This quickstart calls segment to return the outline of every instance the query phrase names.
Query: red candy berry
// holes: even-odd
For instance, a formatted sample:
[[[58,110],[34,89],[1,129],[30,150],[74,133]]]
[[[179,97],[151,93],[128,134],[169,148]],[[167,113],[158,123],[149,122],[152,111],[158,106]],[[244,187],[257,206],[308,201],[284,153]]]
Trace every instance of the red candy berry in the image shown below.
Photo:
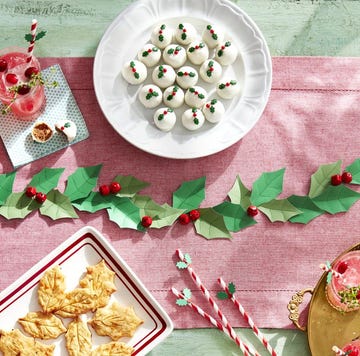
[[[28,188],[27,186],[25,193],[27,197],[32,198],[36,195],[37,191],[36,193],[36,188],[31,186],[29,186]]]
[[[188,214],[187,214],[184,213],[180,215],[178,219],[180,224],[185,225],[186,225],[190,222],[190,218]]]
[[[28,77],[26,78],[31,79],[33,75],[35,75],[39,73],[39,70],[35,67],[28,67],[25,71],[25,77]]]
[[[352,179],[352,174],[349,172],[345,172],[347,171],[343,172],[342,177],[341,175],[342,181],[342,182],[347,184],[351,183]]]
[[[340,174],[336,174],[332,176],[331,179],[331,184],[334,186],[340,185],[342,182],[342,178]]]
[[[347,262],[343,261],[338,265],[337,270],[340,274],[346,273],[344,272],[347,270],[348,266]]]
[[[102,185],[99,187],[99,191],[101,195],[106,196],[110,194],[110,187],[107,185]]]
[[[247,209],[247,214],[252,217],[256,216],[258,214],[258,210],[256,206],[250,205]]]
[[[45,202],[47,198],[46,194],[39,192],[37,194],[36,192],[35,199],[36,201],[41,204]]]
[[[16,84],[18,82],[18,78],[17,78],[16,74],[12,73],[8,73],[5,78],[6,78],[6,81],[11,84]]]
[[[141,225],[146,228],[151,226],[152,222],[152,218],[149,216],[143,216],[141,221]]]
[[[0,59],[0,72],[3,72],[7,69],[8,65],[7,61],[3,59]]]
[[[25,95],[29,93],[31,89],[31,87],[30,86],[26,84],[22,84],[22,85],[18,87],[18,94],[23,95]]]
[[[121,187],[120,183],[119,183],[115,181],[113,182],[111,182],[110,185],[110,192],[114,194],[118,193],[121,189]]]
[[[199,210],[195,209],[193,211],[192,209],[189,213],[189,216],[192,221],[198,220],[200,218],[200,214]]]

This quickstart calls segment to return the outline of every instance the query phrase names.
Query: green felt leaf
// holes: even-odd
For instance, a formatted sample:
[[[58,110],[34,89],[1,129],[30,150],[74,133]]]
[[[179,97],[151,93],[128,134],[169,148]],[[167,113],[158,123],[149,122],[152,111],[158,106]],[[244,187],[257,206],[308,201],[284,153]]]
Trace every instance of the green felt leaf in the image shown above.
[[[64,194],[67,195],[72,202],[83,198],[87,197],[92,190],[96,186],[98,178],[102,165],[100,164],[95,166],[81,167],[77,168],[75,172],[68,177],[67,184]]]
[[[139,208],[140,212],[140,216],[144,216],[146,215],[152,217],[152,218],[157,217],[161,214],[165,214],[167,209],[153,201],[151,197],[142,195],[136,195],[131,199],[133,203],[133,204],[137,206]]]
[[[94,192],[92,191],[86,198],[77,200],[72,202],[72,205],[81,211],[86,211],[92,213],[96,212],[100,210],[109,208],[113,205],[112,201],[113,197],[109,195],[110,196],[104,196],[102,195],[98,192]]]
[[[245,186],[242,182],[239,175],[238,175],[231,189],[228,194],[228,196],[230,200],[233,204],[239,204],[246,210],[249,205],[251,205],[250,199],[251,191],[245,187]]]
[[[11,193],[6,200],[4,205],[0,206],[0,214],[7,219],[14,219],[18,218],[20,219],[24,218],[34,210],[38,208],[39,204],[32,199],[28,198],[23,192],[18,192],[16,193]]]
[[[290,218],[289,221],[293,223],[299,223],[306,224],[318,216],[324,213],[324,211],[316,206],[308,196],[301,196],[293,195],[287,198],[290,203],[302,212],[300,214]]]
[[[312,200],[316,206],[331,214],[334,214],[348,211],[355,202],[360,199],[360,194],[344,185],[335,186],[329,185],[321,194],[313,198]]]
[[[234,283],[230,282],[228,285],[228,289],[230,294],[234,294],[236,292],[236,288]]]
[[[186,269],[188,267],[188,263],[182,261],[178,261],[176,264],[176,267],[179,269]]]
[[[184,258],[187,264],[191,264],[192,262],[192,260],[190,254],[186,253],[184,254]]]
[[[341,166],[342,160],[337,161],[337,162],[320,166],[317,170],[311,177],[310,189],[308,194],[311,199],[321,194],[330,184],[331,180],[331,176],[341,173]]]
[[[173,224],[184,211],[183,209],[176,209],[172,207],[167,204],[163,204],[162,206],[165,210],[157,215],[155,220],[154,218],[151,227],[154,228],[160,228],[173,225]]]
[[[43,168],[39,173],[35,174],[29,184],[29,186],[31,186],[35,187],[38,191],[46,194],[53,189],[57,187],[59,179],[64,170],[64,168]]]
[[[274,199],[282,192],[284,172],[285,172],[285,168],[275,171],[262,173],[260,177],[254,182],[251,194],[250,199],[253,205],[257,206],[270,201]]]
[[[272,222],[278,221],[283,222],[288,221],[292,217],[301,213],[301,211],[294,206],[286,199],[282,199],[276,200],[275,199],[271,201],[258,206],[258,209],[264,213],[269,219]]]
[[[200,218],[194,222],[196,232],[207,239],[224,238],[230,238],[232,237],[224,222],[224,217],[211,208],[202,208],[204,209],[199,209],[200,213]]]
[[[186,306],[188,305],[188,301],[184,299],[177,299],[176,302],[177,305],[180,306]]]
[[[360,185],[360,158],[358,158],[351,164],[345,168],[345,171],[347,171],[351,173],[352,175],[352,180],[351,184],[353,184]]]
[[[206,178],[202,176],[201,178],[189,181],[183,182],[179,188],[173,194],[173,207],[180,209],[184,209],[187,211],[198,208],[201,203],[205,198],[205,184]]]
[[[146,182],[139,180],[131,175],[127,176],[118,175],[113,180],[119,182],[122,188],[118,195],[131,197],[143,189],[149,186],[150,184]]]
[[[256,224],[256,220],[249,216],[245,210],[238,204],[234,204],[226,201],[212,208],[224,217],[224,221],[226,226],[229,231],[236,232],[246,227]]]
[[[186,299],[190,299],[192,295],[192,293],[190,289],[188,288],[184,288],[182,292],[184,296]]]
[[[125,197],[114,197],[112,201],[112,206],[107,210],[108,212],[109,219],[117,224],[119,227],[124,228],[134,229],[142,231],[146,230],[140,225],[140,210],[129,198]]]
[[[228,299],[228,295],[227,293],[223,291],[219,291],[217,294],[217,298],[221,300],[225,300]]]
[[[13,171],[13,172],[5,174],[1,174],[0,177],[0,205],[3,205],[7,199],[10,194],[12,193],[14,181],[16,176],[16,171]]]
[[[79,218],[75,211],[68,197],[55,189],[48,192],[46,201],[41,205],[39,210],[41,214],[49,217],[54,220],[65,218]]]

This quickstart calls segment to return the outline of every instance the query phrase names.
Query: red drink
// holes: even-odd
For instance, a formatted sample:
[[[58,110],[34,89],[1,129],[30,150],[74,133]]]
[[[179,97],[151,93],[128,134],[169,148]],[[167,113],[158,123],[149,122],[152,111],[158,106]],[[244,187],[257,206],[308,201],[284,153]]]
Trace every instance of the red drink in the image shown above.
[[[45,103],[45,97],[43,85],[36,81],[36,85],[31,85],[31,78],[25,75],[25,71],[30,67],[34,67],[38,73],[40,70],[40,65],[37,59],[33,55],[30,62],[27,62],[28,55],[26,49],[14,47],[10,47],[2,50],[0,50],[0,99],[3,104],[10,107],[15,116],[22,120],[35,120],[41,113]],[[18,88],[17,93],[11,90],[11,88]],[[20,86],[23,87],[19,90]]]

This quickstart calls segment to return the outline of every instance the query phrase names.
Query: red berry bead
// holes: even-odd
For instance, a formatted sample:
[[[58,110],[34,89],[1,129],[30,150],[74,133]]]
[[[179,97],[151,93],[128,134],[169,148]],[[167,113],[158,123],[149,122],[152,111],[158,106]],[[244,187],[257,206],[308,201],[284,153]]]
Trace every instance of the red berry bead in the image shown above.
[[[120,183],[119,183],[115,181],[113,182],[111,182],[110,185],[110,192],[114,194],[118,193],[121,189],[121,187]]]
[[[36,192],[35,199],[36,201],[41,204],[45,202],[47,198],[46,194],[42,193],[43,192],[38,192],[37,194]]]
[[[193,211],[192,209],[189,213],[189,216],[192,221],[194,221],[200,218],[200,214],[199,210],[195,209]]]
[[[24,84],[18,87],[18,94],[23,95],[25,95],[29,93],[31,88],[30,87],[29,85],[25,84]]]
[[[31,79],[33,75],[37,75],[39,73],[39,69],[35,67],[28,67],[25,71],[25,77],[28,77],[26,78]]]
[[[7,69],[8,65],[7,61],[3,59],[0,59],[0,72],[3,72]]]
[[[31,186],[29,186],[28,188],[27,186],[25,193],[27,197],[32,198],[36,195],[37,191],[36,193],[36,188]]]
[[[351,183],[352,179],[352,174],[349,172],[345,172],[347,171],[343,172],[342,177],[341,175],[342,181],[342,182],[347,184]]]
[[[187,214],[184,213],[180,215],[178,219],[180,223],[180,224],[185,225],[186,225],[190,222],[190,218],[188,214]]]
[[[332,176],[331,179],[331,184],[334,186],[340,185],[342,182],[342,178],[340,174],[336,174]]]
[[[141,221],[141,225],[146,228],[151,226],[152,222],[152,218],[149,216],[143,216]]]
[[[18,76],[17,78],[16,74],[12,73],[8,73],[5,78],[6,78],[6,81],[11,84],[16,84],[18,81]]]
[[[99,191],[101,195],[106,196],[110,194],[110,187],[107,185],[102,185],[99,187]]]
[[[256,216],[258,213],[258,208],[256,206],[250,205],[247,209],[247,214],[252,217]]]
[[[343,261],[338,265],[337,270],[340,274],[346,273],[344,272],[346,271],[348,267],[348,263],[344,261]]]

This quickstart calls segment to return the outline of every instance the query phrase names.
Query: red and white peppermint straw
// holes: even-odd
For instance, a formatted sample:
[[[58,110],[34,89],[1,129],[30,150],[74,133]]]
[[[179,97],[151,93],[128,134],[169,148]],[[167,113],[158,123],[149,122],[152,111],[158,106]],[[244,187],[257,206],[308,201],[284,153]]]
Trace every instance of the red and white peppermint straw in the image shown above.
[[[32,55],[34,48],[36,34],[37,26],[37,20],[35,19],[32,20],[31,31],[31,36],[32,36],[28,49],[28,53],[27,62],[29,63],[32,59]]]
[[[342,356],[347,354],[336,346],[333,346],[332,349],[336,354],[337,355]]]
[[[171,290],[174,295],[178,298],[180,298],[186,300],[188,304],[187,305],[189,306],[196,312],[208,321],[213,325],[223,332],[229,337],[234,340],[242,352],[244,356],[251,356],[251,354],[247,349],[246,345],[237,337],[234,338],[230,333],[226,327],[221,323],[212,317],[202,309],[202,308],[185,298],[186,297],[175,288],[173,287],[172,286]]]
[[[330,267],[330,269],[328,265],[321,263],[319,266],[323,271],[328,272],[332,272],[334,277],[336,278],[340,278],[341,276],[341,274]]]
[[[238,309],[241,314],[247,322],[256,336],[264,346],[270,354],[271,356],[275,356],[277,355],[275,351],[271,346],[268,341],[258,328],[257,328],[252,319],[241,304],[235,297],[234,294],[231,294],[225,281],[220,277],[219,279],[218,277],[218,282],[224,290],[228,295],[230,299]]]

